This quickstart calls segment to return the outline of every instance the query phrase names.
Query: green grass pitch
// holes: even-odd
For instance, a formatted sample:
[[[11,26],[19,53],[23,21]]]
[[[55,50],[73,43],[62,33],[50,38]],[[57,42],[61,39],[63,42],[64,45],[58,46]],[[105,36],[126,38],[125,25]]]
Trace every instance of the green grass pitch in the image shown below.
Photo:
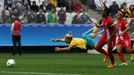
[[[128,66],[118,67],[111,68],[111,69],[105,67],[110,63],[109,60],[105,64],[102,60],[104,56],[102,54],[98,55],[94,55],[83,53],[58,53],[56,54],[25,54],[21,56],[13,56],[10,54],[0,54],[0,75],[134,75],[134,62],[128,63]],[[16,66],[13,68],[8,68],[6,65],[6,61],[11,58],[15,59],[16,63]],[[118,65],[120,62],[116,54],[115,55],[115,59]],[[125,58],[128,59],[130,58],[130,54],[125,54]]]

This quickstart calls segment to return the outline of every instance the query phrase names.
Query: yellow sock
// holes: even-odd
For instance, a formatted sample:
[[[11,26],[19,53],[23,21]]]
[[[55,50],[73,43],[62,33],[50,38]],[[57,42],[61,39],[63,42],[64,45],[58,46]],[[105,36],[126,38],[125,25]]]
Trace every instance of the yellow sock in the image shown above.
[[[134,54],[131,54],[131,60],[134,60]]]

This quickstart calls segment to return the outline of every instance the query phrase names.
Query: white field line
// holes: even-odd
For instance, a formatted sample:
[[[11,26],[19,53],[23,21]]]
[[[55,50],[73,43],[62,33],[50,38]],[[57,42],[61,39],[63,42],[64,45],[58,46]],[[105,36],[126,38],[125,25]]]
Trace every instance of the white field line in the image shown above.
[[[9,74],[18,74],[31,75],[87,75],[85,74],[70,74],[58,73],[50,73],[38,72],[17,72],[5,71],[0,71],[0,73]]]
[[[88,33],[94,29],[94,27],[90,29],[83,33],[82,36],[86,35]]]

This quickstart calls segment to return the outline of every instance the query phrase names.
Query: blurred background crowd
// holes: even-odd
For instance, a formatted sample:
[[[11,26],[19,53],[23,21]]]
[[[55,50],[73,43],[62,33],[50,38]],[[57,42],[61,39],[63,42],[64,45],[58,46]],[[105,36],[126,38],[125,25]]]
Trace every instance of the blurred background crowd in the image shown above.
[[[64,24],[70,21],[70,23],[75,24],[87,24],[92,23],[92,20],[90,16],[91,15],[93,14],[88,14],[88,10],[91,9],[94,11],[98,8],[97,7],[94,0],[4,0],[4,6],[2,10],[0,19],[0,23],[12,23],[12,22],[15,18],[19,18],[22,22],[23,23],[33,23],[50,24]],[[127,3],[124,2],[123,4],[119,5],[114,1],[109,7],[111,10],[111,15],[114,19],[115,14],[120,10],[125,11],[125,17],[128,18],[134,18],[134,5],[129,5],[128,7]]]

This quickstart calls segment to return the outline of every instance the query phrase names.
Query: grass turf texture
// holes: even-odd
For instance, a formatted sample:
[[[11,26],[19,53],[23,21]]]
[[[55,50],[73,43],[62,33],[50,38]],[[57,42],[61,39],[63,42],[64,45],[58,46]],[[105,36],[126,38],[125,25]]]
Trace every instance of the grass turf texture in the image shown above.
[[[60,53],[58,54],[25,54],[21,56],[13,56],[10,54],[0,54],[0,75],[134,75],[134,62],[129,63],[128,66],[118,67],[111,68],[111,69],[105,67],[111,62],[104,63],[102,60],[104,56],[102,55],[95,55],[80,53]],[[6,65],[6,61],[11,58],[15,59],[16,63],[15,67],[13,68],[8,68]],[[118,58],[117,55],[115,55],[115,59],[118,65],[120,62]],[[126,59],[129,59],[130,55],[131,54],[125,54]]]

